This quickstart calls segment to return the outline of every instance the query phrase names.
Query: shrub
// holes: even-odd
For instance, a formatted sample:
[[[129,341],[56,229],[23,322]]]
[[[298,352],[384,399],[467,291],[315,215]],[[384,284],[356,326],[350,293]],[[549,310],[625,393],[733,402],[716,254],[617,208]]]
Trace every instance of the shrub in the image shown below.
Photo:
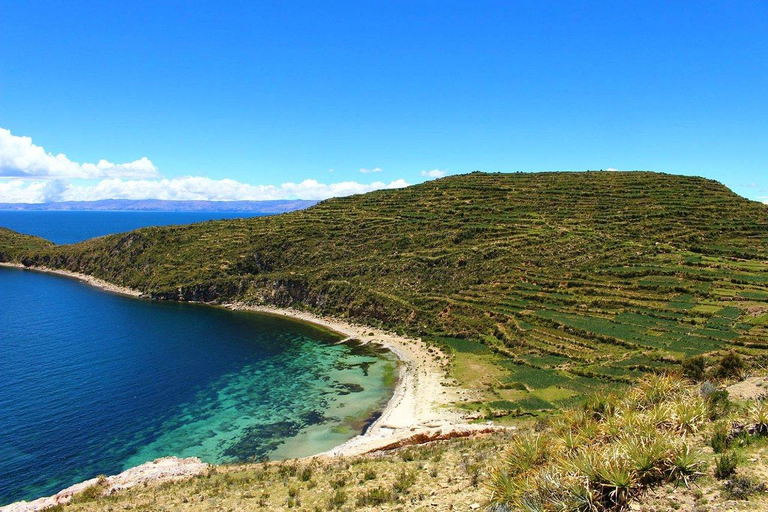
[[[716,478],[721,479],[727,478],[734,474],[737,464],[737,457],[735,453],[731,452],[720,455],[716,459],[715,470],[714,474]]]
[[[712,436],[709,441],[709,444],[713,449],[716,454],[724,453],[730,446],[729,429],[725,423],[717,423],[714,428]]]
[[[415,473],[411,471],[407,472],[404,469],[398,476],[393,485],[393,489],[395,493],[399,494],[403,494],[407,492],[410,487],[415,483],[416,477]]]
[[[339,489],[337,489],[331,497],[329,501],[328,508],[329,509],[341,508],[347,501],[347,497],[345,492]]]
[[[746,365],[742,357],[734,351],[728,351],[720,360],[716,368],[716,375],[720,378],[741,378],[741,377],[746,369]]]
[[[699,381],[703,380],[705,373],[705,358],[699,355],[685,359],[682,363],[683,374],[687,377],[695,381]]]
[[[709,413],[708,412],[709,419],[714,420],[727,414],[731,408],[731,400],[730,402],[728,391],[719,389],[708,394],[706,398],[706,402]]]
[[[366,492],[358,497],[357,502],[357,506],[378,506],[393,501],[392,493],[381,487],[377,487]]]
[[[752,495],[756,493],[761,493],[766,491],[766,485],[753,479],[741,476],[736,476],[724,484],[724,488],[728,497],[732,499],[746,500]]]
[[[342,476],[337,479],[331,481],[330,484],[333,489],[338,489],[342,488],[346,485],[347,481],[345,476]]]

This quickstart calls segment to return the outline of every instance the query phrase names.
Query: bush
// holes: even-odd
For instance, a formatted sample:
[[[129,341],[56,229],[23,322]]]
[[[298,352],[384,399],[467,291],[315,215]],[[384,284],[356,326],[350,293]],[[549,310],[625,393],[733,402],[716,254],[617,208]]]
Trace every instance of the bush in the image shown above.
[[[742,357],[734,351],[728,351],[720,360],[716,368],[716,376],[720,378],[741,378],[741,377],[746,369],[746,365]]]
[[[715,425],[713,433],[710,439],[709,444],[713,449],[715,453],[719,454],[725,452],[730,447],[729,430],[726,424],[720,423]]]
[[[392,493],[381,487],[377,487],[370,490],[358,497],[357,504],[359,506],[378,506],[392,501],[393,499]]]
[[[336,490],[334,494],[330,498],[328,506],[329,509],[340,508],[346,503],[347,499],[346,493],[341,490]]]
[[[766,491],[766,485],[751,478],[737,476],[725,483],[724,488],[728,497],[732,499],[746,500],[752,495],[756,493],[761,493]]]
[[[411,486],[415,483],[416,477],[415,473],[411,471],[407,473],[404,469],[398,476],[393,485],[393,489],[395,493],[399,494],[403,494],[407,493]]]
[[[715,477],[719,479],[724,479],[729,477],[734,474],[737,464],[737,457],[735,453],[731,452],[731,453],[722,454],[716,458],[715,472],[714,473]]]
[[[714,420],[727,414],[731,408],[731,400],[730,402],[728,391],[724,390],[715,390],[706,397],[707,408],[708,408],[709,419]]]
[[[685,359],[682,363],[683,374],[687,377],[695,381],[699,381],[703,380],[705,373],[705,358],[702,356],[696,356]]]

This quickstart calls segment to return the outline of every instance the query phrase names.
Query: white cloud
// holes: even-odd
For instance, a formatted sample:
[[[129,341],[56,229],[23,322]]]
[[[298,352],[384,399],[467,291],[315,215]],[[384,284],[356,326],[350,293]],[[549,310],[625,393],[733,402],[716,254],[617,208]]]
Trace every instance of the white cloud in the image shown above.
[[[435,169],[427,171],[425,170],[421,171],[421,175],[425,177],[434,178],[440,178],[446,176],[447,172],[448,171],[438,169]]]
[[[103,159],[96,163],[85,163],[81,164],[70,160],[63,154],[54,155],[45,151],[43,147],[33,144],[31,137],[16,136],[6,129],[0,128],[0,177],[36,179],[46,178],[63,179],[138,178],[150,178],[158,176],[157,170],[150,160],[145,157],[128,163],[116,164]]]
[[[367,184],[351,181],[326,184],[310,179],[297,183],[289,182],[278,185],[252,185],[229,179],[216,180],[202,177],[188,177],[161,179],[155,167],[147,157],[128,163],[116,164],[103,159],[94,164],[73,162],[63,154],[54,155],[32,142],[30,137],[14,136],[9,130],[0,128],[0,203],[39,203],[59,201],[88,201],[112,199],[210,200],[215,201],[240,200],[305,199],[319,200],[328,198],[369,192],[374,190],[405,187],[409,184],[401,179],[387,183],[380,181]],[[382,172],[380,167],[359,170],[364,174]],[[86,180],[91,183],[72,183],[71,180]]]
[[[0,181],[0,203],[38,203],[54,201],[90,201],[108,199],[210,200],[217,201],[240,200],[308,199],[319,200],[329,198],[369,192],[375,190],[407,187],[408,183],[401,179],[386,183],[379,181],[368,184],[364,184],[352,181],[324,184],[314,180],[305,180],[299,183],[290,182],[279,185],[251,185],[228,179],[218,180],[201,177],[185,177],[172,179],[152,180],[127,180],[114,178],[104,179],[92,185],[75,185],[60,181],[30,181],[19,179]]]

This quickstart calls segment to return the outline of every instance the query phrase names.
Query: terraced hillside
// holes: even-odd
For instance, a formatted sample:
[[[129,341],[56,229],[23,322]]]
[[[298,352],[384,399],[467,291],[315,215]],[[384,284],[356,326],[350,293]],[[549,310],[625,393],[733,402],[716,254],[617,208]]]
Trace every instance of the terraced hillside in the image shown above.
[[[0,258],[77,271],[141,290],[155,298],[217,302],[242,301],[308,308],[442,341],[460,351],[483,351],[463,340],[480,341],[503,358],[494,408],[544,409],[571,401],[573,396],[600,383],[620,383],[692,355],[733,349],[751,357],[762,357],[768,347],[768,206],[741,198],[716,181],[646,172],[590,172],[584,173],[496,174],[475,173],[428,182],[417,186],[325,201],[307,210],[272,217],[208,222],[189,226],[150,228],[67,246],[49,247],[36,243],[22,251],[0,239]]]

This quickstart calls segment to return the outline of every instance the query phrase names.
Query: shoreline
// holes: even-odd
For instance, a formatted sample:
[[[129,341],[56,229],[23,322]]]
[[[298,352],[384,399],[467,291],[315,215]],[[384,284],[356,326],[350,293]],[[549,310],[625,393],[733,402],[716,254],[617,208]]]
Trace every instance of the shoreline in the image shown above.
[[[332,331],[344,337],[343,342],[353,339],[365,344],[373,343],[390,351],[399,361],[398,379],[391,397],[377,419],[355,437],[327,451],[307,457],[303,459],[327,458],[362,455],[405,443],[412,439],[435,439],[446,436],[486,432],[490,429],[504,429],[486,424],[471,424],[451,406],[458,401],[461,388],[448,382],[445,365],[450,361],[449,357],[436,347],[429,347],[420,339],[402,336],[376,328],[354,323],[348,320],[322,316],[302,310],[265,305],[254,305],[236,302],[219,304],[185,301],[190,303],[221,307],[234,311],[244,311],[277,316],[313,324]],[[78,280],[105,291],[137,298],[146,298],[144,294],[136,290],[119,286],[85,274],[44,267],[29,267],[16,263],[0,262],[1,267],[54,274]],[[65,492],[62,491],[53,497],[36,499],[32,502],[18,502],[0,507],[0,511],[11,510],[41,510],[52,505],[50,500]],[[41,508],[17,508],[23,505],[28,506],[34,503],[46,504]],[[169,460],[175,457],[166,457],[158,460]],[[80,487],[76,484],[66,490]]]
[[[23,270],[53,274],[81,281],[91,286],[116,294],[138,298],[144,297],[143,293],[137,290],[113,284],[98,278],[84,274],[58,269],[54,269],[46,267],[29,267],[19,263],[4,262],[0,262],[0,267],[13,268]]]
[[[331,330],[345,337],[344,341],[354,339],[363,344],[373,343],[393,353],[400,363],[398,379],[391,397],[377,419],[363,432],[335,448],[306,458],[362,455],[420,434],[432,435],[439,432],[480,430],[489,426],[467,423],[459,412],[452,409],[451,405],[458,401],[459,387],[448,383],[445,365],[449,360],[448,356],[435,347],[429,347],[419,339],[402,336],[376,328],[351,322],[344,319],[333,318],[291,308],[279,308],[274,306],[227,303],[220,306],[235,311],[247,311],[278,316],[309,323]]]

